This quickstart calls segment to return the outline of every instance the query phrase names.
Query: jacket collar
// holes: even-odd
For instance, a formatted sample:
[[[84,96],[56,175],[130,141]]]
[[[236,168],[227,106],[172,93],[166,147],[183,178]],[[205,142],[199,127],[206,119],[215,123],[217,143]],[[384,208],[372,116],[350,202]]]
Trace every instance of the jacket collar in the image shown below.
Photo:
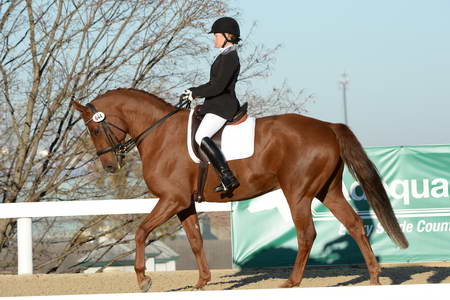
[[[222,54],[226,54],[237,49],[237,46],[235,45],[231,45],[229,46],[224,48],[220,48],[219,50],[221,55]]]

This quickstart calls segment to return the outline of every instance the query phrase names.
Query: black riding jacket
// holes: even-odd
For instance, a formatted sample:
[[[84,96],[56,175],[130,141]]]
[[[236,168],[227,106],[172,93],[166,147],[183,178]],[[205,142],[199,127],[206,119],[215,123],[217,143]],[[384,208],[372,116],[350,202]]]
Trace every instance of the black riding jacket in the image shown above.
[[[238,110],[240,105],[235,92],[235,85],[237,81],[240,69],[240,61],[235,46],[228,47],[216,58],[211,67],[210,76],[210,80],[205,84],[190,89],[194,98],[200,97],[205,99],[204,103],[201,108],[200,113],[204,114],[208,113],[212,113],[222,117],[228,120],[231,120]]]

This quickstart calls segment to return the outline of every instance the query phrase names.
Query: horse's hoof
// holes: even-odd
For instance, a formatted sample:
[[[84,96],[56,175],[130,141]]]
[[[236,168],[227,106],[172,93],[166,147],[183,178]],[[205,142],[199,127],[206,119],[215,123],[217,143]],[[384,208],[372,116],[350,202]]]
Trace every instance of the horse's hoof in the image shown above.
[[[296,284],[291,281],[291,280],[287,280],[279,287],[282,288],[290,288],[299,286],[299,284]]]
[[[192,291],[203,291],[205,287],[208,283],[210,280],[210,278],[206,280],[199,280],[196,285],[192,288]]]
[[[207,285],[207,282],[200,282],[196,284],[192,289],[192,291],[203,291],[205,286]]]
[[[142,292],[148,292],[150,289],[152,285],[152,281],[151,278],[146,277],[143,282],[140,283],[139,286]]]

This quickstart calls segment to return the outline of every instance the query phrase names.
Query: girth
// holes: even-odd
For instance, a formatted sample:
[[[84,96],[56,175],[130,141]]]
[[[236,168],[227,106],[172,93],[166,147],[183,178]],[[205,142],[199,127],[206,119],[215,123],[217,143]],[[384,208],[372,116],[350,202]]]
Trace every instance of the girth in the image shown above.
[[[205,200],[203,195],[204,191],[204,187],[206,182],[208,171],[209,162],[206,156],[195,141],[195,135],[202,120],[204,116],[200,114],[201,105],[197,105],[194,109],[191,124],[191,140],[192,148],[196,156],[200,159],[198,175],[197,184],[197,190],[193,194],[193,200],[197,202],[202,202]],[[248,104],[246,101],[240,108],[231,121],[227,121],[223,127],[212,137],[212,139],[220,149],[221,145],[221,140],[224,127],[228,125],[236,125],[241,123],[245,121],[248,117],[247,112]]]

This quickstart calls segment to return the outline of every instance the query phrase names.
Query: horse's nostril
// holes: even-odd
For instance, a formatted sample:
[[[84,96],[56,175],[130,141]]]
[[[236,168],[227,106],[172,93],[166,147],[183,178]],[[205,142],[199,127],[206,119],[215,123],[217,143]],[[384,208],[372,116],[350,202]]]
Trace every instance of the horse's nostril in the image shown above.
[[[114,172],[115,170],[114,166],[109,164],[110,165],[106,165],[105,170],[108,172]]]

